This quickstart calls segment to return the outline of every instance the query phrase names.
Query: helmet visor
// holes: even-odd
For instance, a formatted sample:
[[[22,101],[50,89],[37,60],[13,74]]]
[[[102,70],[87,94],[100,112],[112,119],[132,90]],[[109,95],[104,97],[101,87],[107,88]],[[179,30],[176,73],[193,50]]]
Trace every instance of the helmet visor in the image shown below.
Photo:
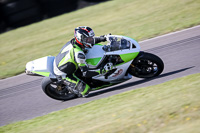
[[[85,42],[88,43],[95,45],[94,44],[94,38],[92,37],[87,37],[86,39],[85,37]]]
[[[95,40],[94,37],[88,37],[84,38],[84,40],[85,46],[90,48],[95,44]]]

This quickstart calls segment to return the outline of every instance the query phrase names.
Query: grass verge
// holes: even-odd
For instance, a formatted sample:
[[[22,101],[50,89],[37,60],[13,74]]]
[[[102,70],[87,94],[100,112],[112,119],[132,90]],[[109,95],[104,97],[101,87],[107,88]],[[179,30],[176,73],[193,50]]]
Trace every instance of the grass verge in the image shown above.
[[[199,81],[200,77],[200,73],[195,74],[170,81],[159,85],[142,88],[135,90],[130,91],[106,98],[98,100],[93,101],[85,104],[73,107],[59,111],[51,113],[47,115],[30,120],[23,121],[0,127],[0,133],[5,133],[48,133],[109,133],[118,132],[133,133],[142,133],[146,132],[159,133],[196,133],[200,131],[199,122],[200,124],[200,83]]]
[[[73,37],[73,31],[75,27],[82,25],[87,25],[93,28],[97,35],[108,34],[106,33],[118,34],[122,35],[129,36],[137,40],[141,40],[174,31],[200,24],[200,0],[175,0],[171,1],[167,0],[153,0],[149,1],[143,0],[114,0],[106,2],[100,4],[89,7],[70,13],[66,14],[50,19],[46,20],[24,27],[14,30],[10,31],[0,35],[0,78],[4,78],[12,76],[23,72],[25,68],[25,64],[29,61],[48,55],[56,55],[59,51],[62,46]]]

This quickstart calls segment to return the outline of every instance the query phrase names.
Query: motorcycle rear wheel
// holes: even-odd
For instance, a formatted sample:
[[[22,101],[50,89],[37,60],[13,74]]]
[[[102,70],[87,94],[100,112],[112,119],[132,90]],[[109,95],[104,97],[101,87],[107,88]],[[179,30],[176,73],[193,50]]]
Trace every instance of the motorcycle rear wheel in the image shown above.
[[[149,53],[145,53],[147,52],[144,53],[136,58],[132,63],[130,67],[129,68],[128,72],[132,75],[139,78],[150,78],[160,75],[164,69],[164,64],[162,60],[157,56],[153,54]]]
[[[42,88],[45,94],[50,97],[57,100],[61,100],[64,101],[77,97],[75,94],[71,93],[65,88],[64,87],[66,86],[58,87],[56,84],[56,80],[54,79],[52,79],[48,77],[44,77],[42,81]]]

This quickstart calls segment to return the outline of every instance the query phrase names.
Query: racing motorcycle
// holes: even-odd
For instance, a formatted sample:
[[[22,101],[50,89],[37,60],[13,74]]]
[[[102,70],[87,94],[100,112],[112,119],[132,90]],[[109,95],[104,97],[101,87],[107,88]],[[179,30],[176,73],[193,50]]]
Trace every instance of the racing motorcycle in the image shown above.
[[[86,61],[88,65],[90,71],[95,71],[99,73],[99,74],[92,77],[88,78],[83,77],[81,71],[78,69],[75,74],[76,76],[91,87],[91,91],[99,90],[100,89],[121,83],[130,79],[134,76],[138,78],[151,78],[157,76],[161,74],[164,68],[164,64],[162,60],[157,56],[153,54],[141,51],[140,50],[140,46],[137,41],[131,38],[125,36],[115,35],[107,35],[107,44],[105,45],[100,44],[96,44],[91,48],[87,50],[86,57]],[[57,79],[54,73],[53,68],[53,64],[55,57],[53,56],[48,56],[31,61],[26,64],[26,73],[29,75],[35,74],[45,76],[42,81],[42,88],[45,94],[54,99],[59,100],[68,100],[77,97],[77,95],[71,92],[66,85],[62,84],[61,85],[57,83]],[[63,75],[63,79],[65,78]]]

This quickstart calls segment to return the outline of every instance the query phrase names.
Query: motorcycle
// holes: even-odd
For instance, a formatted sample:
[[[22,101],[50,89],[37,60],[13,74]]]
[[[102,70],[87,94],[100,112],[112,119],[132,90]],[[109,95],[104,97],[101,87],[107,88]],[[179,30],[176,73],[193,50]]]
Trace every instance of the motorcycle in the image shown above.
[[[75,73],[75,77],[76,76],[91,87],[91,91],[99,90],[100,89],[121,83],[130,79],[134,76],[138,78],[150,78],[155,77],[161,74],[164,68],[164,64],[162,60],[157,56],[153,54],[141,51],[140,50],[140,46],[137,41],[131,38],[125,36],[117,35],[107,35],[107,44],[105,45],[100,44],[96,44],[91,48],[87,50],[86,57],[86,61],[88,65],[90,71],[95,71],[99,73],[91,78],[84,78],[79,68]],[[31,61],[26,64],[26,74],[31,75],[35,74],[45,76],[42,81],[42,88],[45,94],[50,97],[57,100],[68,100],[77,97],[77,95],[69,91],[66,85],[62,84],[61,85],[57,83],[57,79],[54,73],[53,68],[53,64],[55,57],[53,56],[48,56]],[[63,79],[65,78],[65,75],[62,75]]]

